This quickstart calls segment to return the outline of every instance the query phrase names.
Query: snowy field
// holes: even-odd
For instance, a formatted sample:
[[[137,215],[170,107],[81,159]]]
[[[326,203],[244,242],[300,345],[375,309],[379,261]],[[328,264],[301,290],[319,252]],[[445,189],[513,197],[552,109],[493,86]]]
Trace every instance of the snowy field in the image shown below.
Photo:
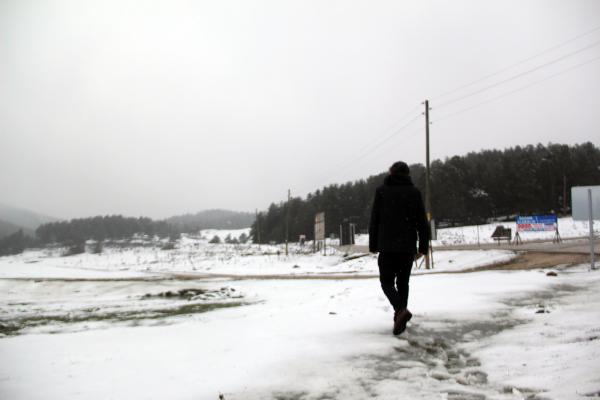
[[[377,256],[372,254],[346,254],[329,247],[325,256],[322,252],[313,254],[310,245],[301,246],[291,243],[287,257],[283,246],[246,244],[210,244],[206,238],[210,238],[216,233],[212,230],[209,235],[202,235],[198,237],[184,237],[177,242],[175,250],[163,250],[159,243],[136,246],[116,247],[106,246],[101,254],[86,253],[64,257],[65,249],[41,250],[29,250],[20,255],[0,258],[0,278],[97,278],[106,279],[140,277],[163,277],[167,274],[176,273],[194,274],[261,275],[293,275],[298,276],[322,274],[332,275],[341,274],[369,275],[378,273]],[[434,253],[434,270],[424,270],[421,262],[415,264],[413,273],[417,274],[433,272],[463,270],[508,261],[516,256],[514,252],[503,250],[478,250],[474,251],[441,251]]]
[[[497,226],[501,225],[512,230],[513,239],[516,232],[516,222],[500,222],[485,225],[438,229],[437,234],[439,240],[433,241],[433,246],[460,245],[466,244],[489,243],[495,243],[491,236]],[[585,237],[589,236],[589,226],[588,222],[582,221],[575,221],[570,217],[558,218],[558,225],[559,233],[562,239]],[[520,233],[521,238],[524,242],[534,240],[551,240],[555,237],[555,232],[524,232]],[[368,245],[368,235],[361,234],[356,236],[356,244],[361,245]],[[594,228],[594,233],[596,236],[600,234],[600,221],[595,221]]]
[[[456,400],[515,399],[588,399],[600,393],[600,377],[597,372],[600,354],[600,273],[584,266],[557,271],[558,276],[547,276],[545,270],[515,271],[487,271],[458,274],[423,274],[421,270],[414,270],[409,305],[415,316],[401,337],[391,336],[392,312],[378,284],[375,256],[349,257],[332,249],[327,256],[311,254],[294,245],[286,258],[279,246],[208,244],[212,234],[184,238],[170,251],[151,244],[137,247],[105,248],[103,253],[61,257],[61,249],[29,251],[21,255],[0,258],[0,399],[218,399],[221,393],[225,399],[445,399]],[[494,250],[436,252],[436,271],[458,270],[510,259],[514,253]],[[170,279],[173,271],[199,275],[197,279]],[[257,277],[239,280],[236,275]],[[328,279],[314,279],[317,274]]]
[[[102,255],[84,254],[66,257],[41,251],[28,251],[18,256],[0,258],[0,278],[95,278],[106,279],[140,277],[162,277],[170,273],[232,275],[293,275],[298,276],[324,274],[330,275],[343,274],[369,275],[378,273],[377,256],[370,254],[351,255],[346,258],[342,252],[332,252],[328,255],[291,253],[287,258],[281,250],[279,254],[248,254],[248,249],[257,246],[246,246],[240,249],[229,245],[219,245],[222,252],[217,256],[213,255],[212,245],[207,245],[203,250],[142,250],[134,248],[122,249],[106,249]],[[413,273],[417,274],[433,272],[464,270],[508,261],[516,256],[514,252],[503,250],[480,250],[478,251],[441,251],[434,253],[434,270],[425,270],[422,261],[415,264]]]

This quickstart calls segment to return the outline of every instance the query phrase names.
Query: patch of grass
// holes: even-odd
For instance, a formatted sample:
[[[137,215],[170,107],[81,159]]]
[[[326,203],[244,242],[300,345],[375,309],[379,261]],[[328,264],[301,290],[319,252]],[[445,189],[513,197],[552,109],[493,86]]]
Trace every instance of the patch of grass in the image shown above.
[[[148,293],[143,296],[142,299],[157,298],[175,298],[173,297],[190,299],[193,297],[198,295],[207,293],[207,290],[199,289],[192,288],[190,289],[183,289],[176,291],[167,291],[156,294],[152,294]]]
[[[245,304],[241,302],[227,302],[225,303],[199,303],[185,304],[178,306],[153,309],[121,311],[109,312],[102,312],[98,309],[89,309],[79,313],[71,313],[50,315],[30,316],[17,319],[13,321],[0,323],[0,333],[9,336],[16,335],[22,330],[26,328],[38,327],[55,323],[67,324],[71,324],[87,322],[98,322],[102,321],[119,322],[149,320],[155,320],[172,317],[188,315],[207,312],[223,308],[239,307]]]

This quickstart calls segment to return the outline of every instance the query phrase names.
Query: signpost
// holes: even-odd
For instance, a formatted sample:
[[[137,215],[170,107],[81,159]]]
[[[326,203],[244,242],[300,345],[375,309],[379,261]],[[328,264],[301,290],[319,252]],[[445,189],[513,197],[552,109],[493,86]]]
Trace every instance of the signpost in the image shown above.
[[[571,200],[572,200],[573,220],[583,221],[587,220],[589,224],[590,259],[590,265],[591,269],[595,269],[595,247],[593,229],[593,223],[594,219],[600,219],[600,186],[583,186],[581,187],[572,187],[572,191]]]
[[[318,240],[323,242],[323,250],[325,255],[325,249],[325,212],[320,212],[315,215],[314,236],[315,252],[318,251],[317,244]]]
[[[357,217],[350,216],[352,217],[345,218],[340,225],[340,246],[351,245],[355,245],[356,223],[350,221],[357,220]]]

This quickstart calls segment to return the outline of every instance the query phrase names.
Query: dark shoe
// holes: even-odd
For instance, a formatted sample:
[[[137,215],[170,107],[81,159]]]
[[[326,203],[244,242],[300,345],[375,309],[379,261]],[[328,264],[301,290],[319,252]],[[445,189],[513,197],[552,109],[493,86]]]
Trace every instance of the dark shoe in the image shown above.
[[[393,334],[398,335],[404,332],[406,328],[407,323],[412,317],[412,313],[407,309],[403,309],[395,314]]]

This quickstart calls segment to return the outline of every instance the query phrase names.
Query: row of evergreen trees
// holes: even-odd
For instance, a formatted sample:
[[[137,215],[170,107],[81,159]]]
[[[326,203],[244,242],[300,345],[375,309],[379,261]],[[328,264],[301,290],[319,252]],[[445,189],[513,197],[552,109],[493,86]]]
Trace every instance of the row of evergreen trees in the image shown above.
[[[487,150],[435,161],[431,164],[432,193],[431,198],[433,216],[442,226],[479,223],[489,219],[540,213],[569,213],[570,187],[575,186],[600,184],[600,149],[590,142],[573,146],[554,144],[510,148],[505,150]],[[292,198],[290,202],[271,204],[266,212],[261,212],[252,227],[251,236],[264,243],[272,241],[280,242],[285,240],[285,220],[288,210],[290,215],[289,240],[295,240],[304,233],[309,240],[313,238],[314,215],[318,212],[325,211],[326,234],[338,234],[340,224],[349,221],[356,224],[358,231],[366,230],[369,222],[371,205],[376,187],[381,184],[386,172],[359,181],[327,186],[303,198]],[[410,166],[413,182],[425,194],[425,167],[419,163]],[[562,198],[566,191],[566,199]]]
[[[22,230],[0,239],[0,256],[21,253],[25,248],[53,244],[58,244],[68,246],[73,254],[84,251],[86,240],[95,240],[99,243],[96,248],[101,249],[101,242],[108,240],[117,240],[130,239],[136,235],[145,235],[153,237],[176,239],[184,232],[190,232],[177,225],[168,222],[164,220],[156,221],[146,217],[135,218],[118,215],[98,216],[87,218],[73,219],[69,221],[60,221],[42,224],[36,229],[34,237],[24,234]]]
[[[23,230],[20,230],[12,234],[1,238],[0,239],[0,256],[16,254],[19,254],[25,250],[26,248],[35,246],[38,242],[36,239],[28,235],[24,234]]]
[[[36,229],[36,235],[41,244],[54,243],[71,244],[82,243],[90,239],[98,241],[127,239],[137,234],[143,235],[164,237],[177,236],[180,232],[172,225],[164,221],[154,221],[150,218],[142,217],[137,218],[125,217],[118,215],[111,216],[100,216],[47,223],[40,226]]]
[[[179,230],[183,232],[192,232],[204,229],[239,229],[249,227],[253,222],[256,214],[248,212],[241,212],[219,209],[214,209],[210,210],[206,210],[192,214],[186,214],[170,217],[165,221],[174,226]]]
[[[202,228],[195,226],[190,226],[163,220],[156,221],[145,217],[134,218],[117,215],[111,216],[100,216],[53,222],[40,225],[35,232],[35,237],[28,236],[21,231],[0,239],[0,256],[21,253],[25,248],[50,244],[57,244],[68,246],[70,254],[76,254],[84,251],[86,240],[94,240],[98,242],[96,248],[100,250],[104,241],[109,240],[126,240],[138,235],[150,237],[169,238],[171,243],[163,248],[174,248],[173,241],[180,237],[180,233],[195,233]],[[230,235],[224,239],[225,243],[233,244],[246,243],[249,238],[244,232],[239,238],[234,238]],[[210,243],[221,243],[220,237],[215,236]]]

